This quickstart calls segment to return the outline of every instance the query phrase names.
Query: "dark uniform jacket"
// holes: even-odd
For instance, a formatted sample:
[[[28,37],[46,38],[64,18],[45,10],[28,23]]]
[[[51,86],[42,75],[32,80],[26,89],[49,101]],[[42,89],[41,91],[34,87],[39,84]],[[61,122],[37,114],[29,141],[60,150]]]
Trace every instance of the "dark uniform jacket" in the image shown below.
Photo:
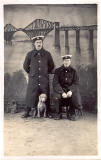
[[[77,107],[82,105],[81,98],[79,90],[79,78],[75,69],[70,66],[68,68],[64,67],[64,65],[60,67],[55,70],[55,72],[53,80],[53,84],[54,98],[58,98],[60,99],[63,92],[68,92],[70,89],[72,92],[72,99],[73,105],[74,103],[76,107]]]
[[[25,71],[28,73],[29,79],[27,90],[26,99],[27,106],[33,107],[34,104],[35,106],[35,98],[37,97],[37,93],[39,88],[41,89],[43,93],[47,93],[47,92],[49,85],[49,79],[48,74],[52,71],[54,67],[54,63],[50,53],[44,49],[43,48],[39,51],[35,50],[30,51],[27,55],[25,59],[24,64],[23,66]]]
[[[67,68],[66,68],[63,66],[59,67],[59,68],[55,70],[55,73],[53,81],[53,87],[55,92],[59,94],[62,94],[64,92],[68,92],[70,89],[72,92],[76,91],[79,83],[79,78],[78,78],[76,70],[74,69],[70,66]]]

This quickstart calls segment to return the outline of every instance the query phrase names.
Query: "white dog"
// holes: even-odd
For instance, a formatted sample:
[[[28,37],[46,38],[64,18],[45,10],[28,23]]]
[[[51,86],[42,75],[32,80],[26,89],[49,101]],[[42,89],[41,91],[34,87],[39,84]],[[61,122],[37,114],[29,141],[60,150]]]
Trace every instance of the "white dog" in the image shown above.
[[[46,106],[45,101],[46,103],[47,95],[45,94],[41,94],[39,97],[39,99],[37,107],[37,112],[38,110],[37,117],[40,118],[41,116],[42,111],[43,113],[44,119],[46,116]]]
[[[45,101],[46,103],[47,95],[45,94],[41,94],[39,97],[39,99],[38,104],[36,108],[32,108],[31,110],[31,114],[32,118],[38,117],[39,119],[41,117],[41,113],[43,113],[43,116],[46,117],[46,106]]]

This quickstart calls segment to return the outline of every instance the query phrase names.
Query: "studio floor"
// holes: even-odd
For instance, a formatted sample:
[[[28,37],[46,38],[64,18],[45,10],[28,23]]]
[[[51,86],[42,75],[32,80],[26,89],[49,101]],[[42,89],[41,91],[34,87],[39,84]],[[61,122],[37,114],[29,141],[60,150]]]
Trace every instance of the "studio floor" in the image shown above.
[[[33,119],[30,117],[26,119],[22,119],[21,117],[22,113],[11,114],[9,113],[4,115],[4,155],[7,156],[47,156],[52,155],[56,156],[58,155],[63,156],[84,155],[97,155],[97,119],[96,114],[92,113],[87,113],[82,117],[76,121],[71,121],[65,118],[61,120],[57,120],[45,118],[37,119],[39,118]]]

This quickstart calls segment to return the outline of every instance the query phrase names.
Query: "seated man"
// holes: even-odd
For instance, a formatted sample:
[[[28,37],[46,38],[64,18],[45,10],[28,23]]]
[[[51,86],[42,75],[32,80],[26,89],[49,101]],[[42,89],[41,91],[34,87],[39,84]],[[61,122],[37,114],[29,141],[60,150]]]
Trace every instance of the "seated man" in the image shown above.
[[[71,59],[72,55],[64,55],[66,56],[62,56],[63,61],[63,65],[55,70],[55,72],[53,80],[53,85],[54,103],[56,110],[56,115],[55,119],[57,120],[61,118],[61,108],[62,106],[61,101],[63,104],[63,100],[70,106],[68,119],[75,121],[76,120],[75,111],[76,108],[80,110],[82,110],[81,97],[79,91],[78,84],[79,86],[79,79],[76,70],[70,66],[71,64]]]

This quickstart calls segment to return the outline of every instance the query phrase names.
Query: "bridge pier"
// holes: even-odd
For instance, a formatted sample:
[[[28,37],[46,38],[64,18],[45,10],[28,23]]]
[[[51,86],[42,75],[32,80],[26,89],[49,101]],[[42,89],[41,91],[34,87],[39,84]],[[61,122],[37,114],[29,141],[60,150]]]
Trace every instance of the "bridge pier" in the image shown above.
[[[94,59],[94,53],[93,40],[93,31],[95,30],[89,30],[89,55],[90,53],[89,57],[92,62]]]
[[[12,31],[10,32],[4,32],[4,39],[6,42],[6,44],[12,45],[12,40],[13,34],[16,32]]]
[[[60,26],[59,22],[55,22],[55,48],[61,49],[60,48],[60,35],[59,24]]]
[[[81,51],[80,46],[80,30],[76,30],[76,51],[79,55]]]
[[[66,30],[65,33],[65,53],[68,54],[69,54],[69,37],[68,32],[70,31]]]

